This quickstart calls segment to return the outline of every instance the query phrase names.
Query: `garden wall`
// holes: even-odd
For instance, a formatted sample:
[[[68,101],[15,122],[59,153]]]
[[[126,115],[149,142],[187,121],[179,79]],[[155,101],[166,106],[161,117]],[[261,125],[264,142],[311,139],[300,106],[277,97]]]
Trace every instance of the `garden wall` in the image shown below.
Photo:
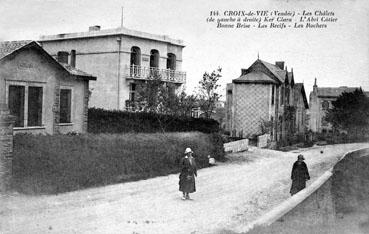
[[[273,233],[284,233],[288,234],[297,233],[307,234],[314,233],[329,233],[342,234],[369,233],[369,172],[367,168],[369,167],[369,149],[365,149],[347,153],[332,169],[324,174],[310,186],[289,199],[249,226],[254,228],[248,232],[250,234]]]

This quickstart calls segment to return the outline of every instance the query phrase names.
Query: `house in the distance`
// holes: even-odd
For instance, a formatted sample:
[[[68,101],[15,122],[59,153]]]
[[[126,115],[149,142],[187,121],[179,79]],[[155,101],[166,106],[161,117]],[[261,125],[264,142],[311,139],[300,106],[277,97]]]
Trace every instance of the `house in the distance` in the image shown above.
[[[79,68],[100,78],[90,86],[92,93],[89,106],[107,109],[134,109],[138,105],[137,98],[139,84],[154,77],[158,77],[167,83],[172,84],[174,90],[179,90],[186,81],[186,73],[182,71],[182,52],[184,45],[182,41],[171,38],[167,36],[146,33],[128,29],[123,27],[103,30],[98,26],[91,26],[87,32],[70,33],[54,35],[41,36],[40,42],[45,50],[55,57],[62,53],[68,59]]]
[[[303,83],[295,83],[294,90],[294,104],[293,104],[296,109],[295,116],[295,124],[294,122],[295,127],[294,128],[296,133],[305,134],[305,133],[308,128],[307,110],[309,109],[309,104],[308,104],[304,86]]]
[[[312,93],[310,91],[310,99],[309,103],[310,107],[309,119],[310,117],[309,124],[310,129],[312,132],[323,133],[329,133],[333,131],[331,124],[325,121],[326,111],[333,108],[332,102],[336,100],[343,92],[353,92],[360,87],[349,87],[345,86],[337,87],[318,87],[316,77],[315,80]],[[367,92],[364,93],[367,95]]]
[[[59,133],[78,132],[82,133],[87,131],[87,122],[89,91],[89,80],[96,80],[96,77],[77,69],[72,65],[58,62],[43,49],[37,42],[31,41],[10,41],[6,42],[0,42],[0,103],[5,103],[10,111],[11,115],[15,116],[14,133],[33,133],[52,134]]]
[[[301,101],[294,101],[294,88],[295,84],[293,70],[289,72],[282,61],[273,64],[257,59],[248,69],[241,69],[241,75],[229,84],[227,84],[226,95],[226,128],[234,136],[244,137],[261,135],[267,131],[271,134],[272,140],[277,141],[284,140],[291,134],[295,132],[295,120],[296,110],[295,105]],[[300,89],[299,96],[306,94]],[[296,100],[303,100],[303,96]],[[301,106],[306,107],[305,103]]]

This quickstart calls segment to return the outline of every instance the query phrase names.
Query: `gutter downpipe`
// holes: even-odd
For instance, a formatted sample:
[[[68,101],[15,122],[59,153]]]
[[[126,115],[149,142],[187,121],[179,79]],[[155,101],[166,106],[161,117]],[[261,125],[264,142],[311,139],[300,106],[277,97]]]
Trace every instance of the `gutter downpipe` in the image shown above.
[[[117,81],[117,86],[118,84],[117,91],[118,92],[117,99],[118,97],[117,102],[117,110],[121,109],[120,108],[120,79],[121,61],[120,63],[121,59],[120,57],[121,51],[121,45],[122,37],[118,37],[117,39],[118,45],[118,64]]]

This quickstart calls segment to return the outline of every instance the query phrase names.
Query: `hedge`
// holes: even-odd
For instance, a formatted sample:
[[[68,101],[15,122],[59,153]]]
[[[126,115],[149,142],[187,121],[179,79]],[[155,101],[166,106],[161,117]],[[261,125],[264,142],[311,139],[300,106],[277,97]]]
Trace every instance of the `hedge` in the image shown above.
[[[139,112],[132,112],[113,110],[107,110],[95,108],[90,108],[88,112],[88,133],[117,133],[140,132],[148,133],[159,132],[184,132],[197,131],[207,133],[219,132],[219,124],[216,120],[201,118],[183,117],[153,113]]]
[[[197,160],[199,167],[206,167],[208,163],[207,155],[211,155],[220,160],[224,159],[224,151],[221,137],[215,134],[206,134],[197,132],[189,133],[173,133],[163,134],[159,133],[151,134],[144,133],[132,134],[101,134],[71,135],[40,135],[18,134],[14,136],[14,151],[13,170],[12,189],[27,194],[38,194],[43,193],[52,194],[92,187],[147,178],[179,172],[179,161],[186,147],[191,147]]]

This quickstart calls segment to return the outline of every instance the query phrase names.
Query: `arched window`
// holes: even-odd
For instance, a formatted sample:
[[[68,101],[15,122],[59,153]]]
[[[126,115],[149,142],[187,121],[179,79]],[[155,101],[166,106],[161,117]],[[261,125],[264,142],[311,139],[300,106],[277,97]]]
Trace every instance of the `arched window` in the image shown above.
[[[131,48],[131,54],[130,61],[130,65],[139,66],[141,65],[141,51],[139,47],[134,46],[134,47]]]
[[[158,50],[153,50],[155,49],[151,50],[150,57],[150,67],[154,68],[158,68],[159,66],[159,54]]]
[[[167,69],[174,70],[176,70],[176,55],[172,53],[168,53],[167,56]]]

